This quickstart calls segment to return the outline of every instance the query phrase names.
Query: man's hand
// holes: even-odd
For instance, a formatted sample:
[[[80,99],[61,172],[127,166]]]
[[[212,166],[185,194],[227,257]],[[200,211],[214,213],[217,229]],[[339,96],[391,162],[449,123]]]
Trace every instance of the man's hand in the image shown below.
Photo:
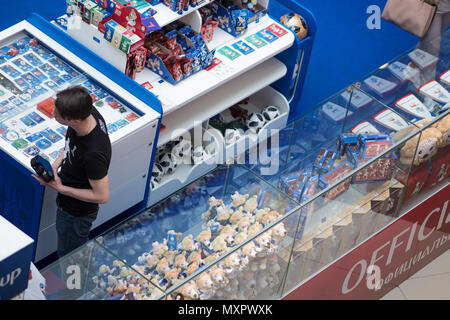
[[[49,182],[45,182],[43,179],[38,176],[34,174],[31,175],[43,186],[47,186],[52,188],[59,192],[60,192],[62,187],[63,187],[62,183],[57,173],[57,168],[55,168],[52,166],[53,171],[54,179]]]

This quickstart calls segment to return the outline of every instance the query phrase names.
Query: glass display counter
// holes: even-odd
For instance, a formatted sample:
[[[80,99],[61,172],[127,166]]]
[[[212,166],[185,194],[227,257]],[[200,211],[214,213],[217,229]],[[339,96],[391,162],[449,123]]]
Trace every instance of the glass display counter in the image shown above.
[[[324,102],[314,111],[267,139],[268,153],[276,165],[264,175],[262,169],[274,164],[261,159],[257,164],[221,166],[205,175],[188,186],[95,239],[79,250],[91,250],[84,257],[88,266],[82,288],[76,299],[280,299],[332,262],[344,255],[401,216],[404,204],[428,188],[448,181],[450,165],[449,131],[450,123],[447,71],[449,64],[445,57],[431,57],[412,50]],[[42,275],[54,277],[62,266],[60,261],[44,269]],[[47,298],[58,298],[59,289],[55,288]],[[250,158],[255,151],[251,148],[245,157]]]

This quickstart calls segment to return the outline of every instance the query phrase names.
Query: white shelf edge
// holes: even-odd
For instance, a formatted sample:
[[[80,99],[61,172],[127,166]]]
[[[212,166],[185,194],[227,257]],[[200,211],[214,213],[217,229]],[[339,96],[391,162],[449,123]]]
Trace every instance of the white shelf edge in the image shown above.
[[[176,129],[181,131],[185,130],[187,131],[193,128],[197,124],[210,118],[236,103],[244,99],[274,82],[282,77],[286,74],[287,70],[286,66],[281,62],[275,58],[271,58],[252,69],[212,91],[209,92],[173,113],[163,116],[162,123],[167,127],[160,135],[158,141],[158,146],[164,145],[172,139],[172,132]]]
[[[177,12],[173,11],[163,3],[154,6],[150,5],[151,8],[157,11],[157,12],[153,17],[161,28],[173,22],[190,14],[191,13],[196,11],[202,7],[214,1],[215,0],[200,0],[195,7],[189,6],[188,10],[183,12],[182,14],[178,14]],[[146,9],[137,10],[142,13],[149,8],[144,8]]]

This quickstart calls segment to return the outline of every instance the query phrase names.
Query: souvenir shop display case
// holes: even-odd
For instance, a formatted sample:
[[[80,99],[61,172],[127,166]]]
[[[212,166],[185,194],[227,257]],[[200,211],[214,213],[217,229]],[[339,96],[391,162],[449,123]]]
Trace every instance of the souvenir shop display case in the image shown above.
[[[95,254],[85,255],[87,270],[83,289],[76,298],[86,299],[280,299],[292,292],[329,265],[400,218],[411,201],[416,201],[432,187],[439,188],[447,185],[450,172],[450,149],[449,145],[450,115],[448,92],[449,61],[445,49],[437,57],[414,49],[383,66],[360,81],[323,102],[317,109],[266,139],[267,154],[255,164],[250,161],[216,168],[182,189],[93,240],[80,250],[96,249]],[[42,274],[57,278],[59,263],[46,267]],[[247,160],[254,159],[254,147],[244,153]],[[51,291],[57,300],[60,291],[57,287]],[[73,258],[75,253],[67,256],[63,261]]]
[[[298,105],[316,31],[316,23],[313,14],[294,1],[243,1],[239,0],[165,1],[80,1],[67,1],[67,13],[52,22],[80,43],[143,86],[161,102],[163,115],[157,143],[158,151],[152,164],[153,174],[147,205],[154,205],[174,191],[182,188],[221,164],[231,161],[259,142],[266,140],[267,136],[286,126],[288,119],[298,113]],[[293,11],[302,16],[298,31],[294,31],[280,23],[280,17]],[[251,113],[258,113],[255,130],[250,130],[246,122]],[[261,118],[265,108],[270,106],[277,109],[268,114],[269,118]]]
[[[53,117],[54,104],[57,92],[68,87],[79,85],[85,87],[89,92],[96,108],[105,119],[112,146],[112,157],[109,174],[111,185],[111,201],[100,209],[98,218],[94,226],[102,224],[134,205],[145,207],[144,199],[148,195],[151,169],[150,165],[160,121],[160,103],[156,98],[149,96],[145,90],[71,39],[60,30],[36,15],[0,32],[0,151],[2,183],[0,187],[0,211],[2,215],[34,240],[33,261],[39,261],[56,251],[56,232],[55,227],[56,205],[56,190],[41,186],[31,175],[33,171],[30,161],[37,154],[52,162],[64,152],[66,127],[60,125]]]

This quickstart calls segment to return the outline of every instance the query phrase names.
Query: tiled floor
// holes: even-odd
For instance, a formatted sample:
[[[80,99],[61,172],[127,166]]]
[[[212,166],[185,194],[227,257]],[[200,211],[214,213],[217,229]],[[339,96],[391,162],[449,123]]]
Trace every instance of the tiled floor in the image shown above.
[[[450,250],[447,251],[434,260],[390,292],[380,299],[382,300],[450,300]]]

